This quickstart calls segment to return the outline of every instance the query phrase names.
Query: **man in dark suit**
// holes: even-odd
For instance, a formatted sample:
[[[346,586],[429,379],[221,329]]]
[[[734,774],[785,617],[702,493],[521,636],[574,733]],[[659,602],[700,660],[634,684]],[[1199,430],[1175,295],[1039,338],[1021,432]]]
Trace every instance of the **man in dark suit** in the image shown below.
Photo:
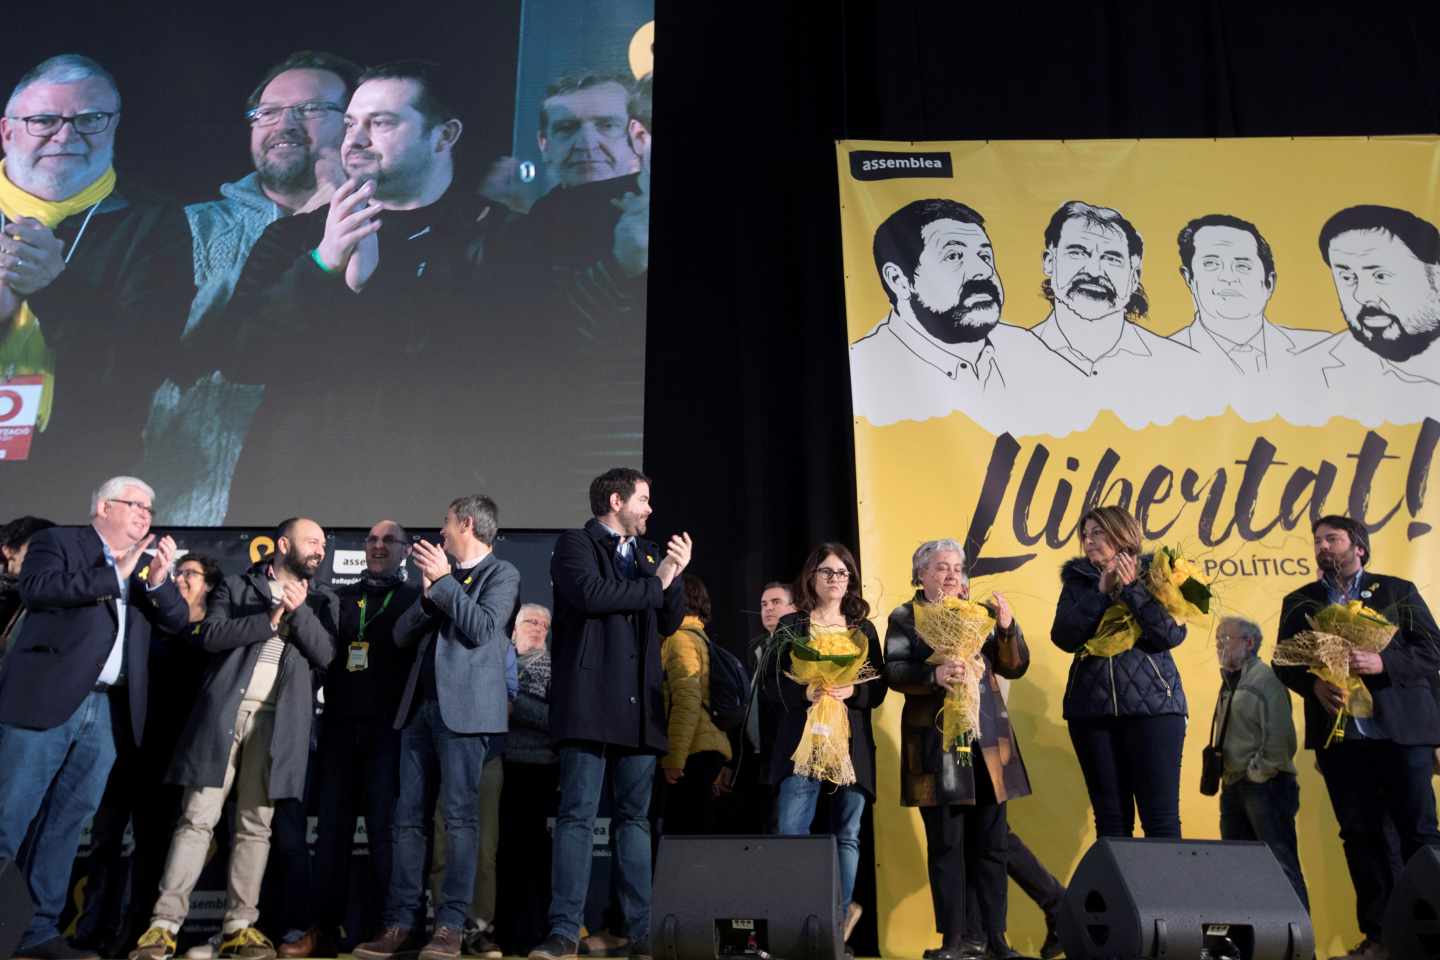
[[[272,943],[256,928],[260,888],[269,856],[276,801],[303,798],[310,744],[315,672],[324,670],[333,658],[338,603],[331,589],[311,583],[325,556],[326,534],[313,519],[291,518],[277,526],[274,553],[241,575],[228,576],[209,596],[206,619],[191,630],[191,639],[210,655],[197,701],[188,718],[165,780],[186,787],[149,927],[140,938],[129,960],[169,960],[176,948],[175,937],[190,911],[190,899],[206,861],[213,833],[232,787],[236,794],[235,833],[230,852],[228,889],[219,960],[274,960]]]
[[[564,531],[557,540],[551,562],[555,607],[552,657],[551,730],[559,754],[560,798],[553,843],[550,935],[530,953],[531,960],[564,960],[575,955],[590,871],[594,819],[608,767],[613,795],[611,834],[619,900],[625,916],[632,957],[648,955],[651,871],[648,810],[657,759],[668,747],[662,695],[661,638],[678,630],[685,611],[681,575],[691,557],[689,534],[672,536],[663,557],[653,542],[639,539],[651,513],[649,479],[635,469],[613,468],[592,481],[589,494],[593,518],[583,529]]]
[[[461,953],[464,925],[473,893],[479,848],[477,805],[482,771],[494,737],[508,730],[506,662],[510,628],[518,607],[520,576],[516,567],[492,553],[499,526],[496,503],[485,495],[469,495],[451,502],[442,527],[443,549],[423,540],[413,545],[411,561],[421,573],[422,599],[403,614],[395,627],[395,643],[402,647],[419,645],[394,723],[400,734],[400,788],[393,819],[393,864],[381,938],[355,948],[358,960],[380,960],[414,950],[416,916],[423,916],[427,826],[437,801],[445,825],[444,874],[432,938],[419,953],[420,960],[457,960]]]
[[[60,960],[97,956],[71,947],[57,928],[83,824],[97,808],[116,755],[112,722],[129,723],[136,743],[142,740],[146,712],[151,629],[178,633],[187,622],[187,606],[168,574],[177,548],[172,538],[149,535],[154,490],[136,477],[117,477],[103,483],[92,498],[90,527],[43,529],[31,539],[20,577],[20,594],[30,613],[0,668],[0,859],[15,860],[28,832],[34,832],[23,867],[36,911],[20,942],[19,956]],[[154,543],[153,559],[144,555]]]
[[[1422,846],[1440,846],[1435,797],[1430,780],[1433,749],[1440,741],[1440,630],[1413,582],[1366,571],[1371,555],[1366,527],[1345,516],[1321,516],[1313,525],[1319,580],[1285,596],[1278,637],[1282,641],[1310,627],[1306,618],[1330,604],[1360,601],[1400,628],[1383,652],[1353,651],[1350,656],[1351,673],[1361,678],[1374,701],[1374,715],[1363,719],[1350,716],[1332,741],[1336,718],[1347,699],[1347,692],[1309,673],[1305,667],[1275,667],[1277,677],[1304,700],[1306,749],[1313,749],[1332,803],[1356,897],[1357,916],[1364,940],[1346,956],[1360,960],[1383,960],[1389,955],[1381,944],[1383,916],[1397,873],[1385,832],[1387,822],[1393,822],[1405,862]]]

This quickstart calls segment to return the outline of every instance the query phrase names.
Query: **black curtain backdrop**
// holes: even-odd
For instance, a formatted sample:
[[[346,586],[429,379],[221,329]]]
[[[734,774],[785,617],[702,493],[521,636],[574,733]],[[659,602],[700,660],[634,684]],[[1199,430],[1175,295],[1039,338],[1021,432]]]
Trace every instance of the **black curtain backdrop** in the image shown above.
[[[823,539],[858,540],[834,147],[835,139],[1037,139],[1432,134],[1440,125],[1440,11],[1436,4],[1224,3],[965,4],[936,2],[709,3],[657,0],[655,138],[644,462],[655,483],[652,535],[687,528],[697,541],[692,570],[706,580],[715,602],[712,636],[736,643],[758,631],[758,594],[765,580],[793,577],[810,545]],[[875,955],[874,910],[869,908],[853,943],[860,955]],[[873,908],[872,844],[867,843],[857,899]],[[917,462],[915,483],[945,483]],[[881,784],[879,803],[896,803],[894,784]]]

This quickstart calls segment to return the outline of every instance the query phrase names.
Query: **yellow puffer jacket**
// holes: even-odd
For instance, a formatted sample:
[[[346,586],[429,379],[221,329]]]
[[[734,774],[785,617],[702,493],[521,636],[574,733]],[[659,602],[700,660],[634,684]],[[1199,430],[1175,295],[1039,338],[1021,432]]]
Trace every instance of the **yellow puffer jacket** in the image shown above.
[[[706,751],[717,751],[730,760],[731,750],[728,736],[713,724],[708,709],[710,669],[708,643],[699,617],[687,616],[678,631],[664,640],[661,652],[665,676],[665,698],[668,716],[669,753],[661,759],[661,767],[683,768],[689,756]]]

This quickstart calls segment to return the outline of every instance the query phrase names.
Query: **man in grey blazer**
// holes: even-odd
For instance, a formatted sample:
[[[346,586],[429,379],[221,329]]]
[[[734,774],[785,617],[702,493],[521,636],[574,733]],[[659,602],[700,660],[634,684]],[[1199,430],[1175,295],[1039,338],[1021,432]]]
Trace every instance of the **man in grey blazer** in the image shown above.
[[[358,960],[382,960],[414,949],[419,932],[413,928],[422,908],[428,811],[426,797],[436,798],[445,824],[445,871],[432,939],[419,953],[420,960],[453,960],[461,954],[463,928],[473,891],[479,846],[476,796],[493,735],[506,733],[509,721],[504,659],[519,597],[520,575],[515,567],[492,553],[498,527],[496,503],[485,495],[467,495],[451,502],[442,527],[442,549],[423,540],[414,545],[410,559],[422,575],[422,599],[402,615],[394,631],[397,646],[420,643],[394,723],[401,732],[399,796],[393,822],[394,859],[381,938],[355,948]]]

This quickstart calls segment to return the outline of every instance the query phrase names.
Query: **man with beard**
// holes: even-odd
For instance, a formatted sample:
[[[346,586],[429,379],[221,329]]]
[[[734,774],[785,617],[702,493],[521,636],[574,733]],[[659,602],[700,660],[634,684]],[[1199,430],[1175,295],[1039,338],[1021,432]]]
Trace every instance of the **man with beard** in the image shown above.
[[[282,468],[300,451],[326,466],[326,495],[336,515],[362,514],[371,508],[376,485],[391,492],[398,514],[424,510],[424,483],[414,477],[413,463],[428,462],[426,474],[453,480],[478,473],[477,453],[470,444],[455,444],[422,410],[439,402],[438,384],[475,383],[477,368],[476,328],[483,319],[471,282],[470,246],[479,246],[491,221],[486,203],[454,188],[454,150],[463,130],[437,64],[404,60],[365,71],[347,108],[342,153],[347,178],[325,208],[278,220],[267,228],[247,259],[223,325],[228,344],[222,373],[241,382],[266,382],[266,392],[243,448],[231,486],[228,517],[250,518],[290,496],[291,476]],[[507,330],[485,327],[486,383],[503,372]],[[490,414],[503,422],[506,397],[486,388]],[[372,449],[380,437],[391,454],[379,468]],[[315,376],[315,356],[326,357],[324,376]],[[288,350],[271,349],[276,336],[284,336]]]
[[[1382,652],[1354,650],[1349,655],[1350,673],[1361,680],[1373,700],[1373,715],[1362,719],[1350,714],[1336,733],[1336,717],[1354,694],[1317,677],[1303,666],[1276,666],[1278,679],[1303,699],[1305,720],[1305,748],[1313,751],[1330,797],[1355,894],[1358,924],[1365,939],[1345,957],[1355,960],[1387,960],[1389,953],[1382,945],[1384,913],[1400,868],[1423,846],[1440,847],[1435,796],[1431,782],[1432,754],[1440,739],[1440,632],[1415,583],[1368,571],[1372,555],[1366,526],[1346,516],[1322,516],[1312,524],[1319,579],[1287,595],[1282,603],[1279,642],[1311,628],[1309,618],[1329,604],[1363,603],[1399,628]],[[1400,860],[1394,859],[1386,832],[1391,823],[1399,839]]]
[[[212,370],[224,364],[216,350],[225,332],[203,328],[218,324],[252,247],[270,222],[323,206],[344,177],[339,150],[344,133],[343,114],[361,68],[329,52],[297,51],[271,68],[247,99],[245,117],[250,127],[250,149],[254,172],[220,187],[222,198],[185,207],[191,233],[196,291],[183,329],[187,347],[204,366],[205,377],[185,387],[167,380],[155,397],[147,429],[146,464],[162,480],[159,490],[167,522],[191,525],[222,523],[231,479],[251,419],[263,393],[263,384],[228,383]]]
[[[325,709],[317,752],[318,836],[316,855],[317,926],[298,941],[280,946],[280,955],[296,957],[335,956],[340,927],[346,926],[354,834],[358,814],[365,816],[371,874],[363,915],[378,918],[389,884],[393,859],[391,827],[398,790],[399,736],[392,725],[415,654],[396,645],[395,623],[419,598],[420,588],[408,580],[404,564],[412,549],[407,530],[391,519],[375,523],[365,540],[365,571],[357,583],[340,588],[337,654],[324,680]],[[368,939],[375,929],[369,926],[353,932],[350,945]]]
[[[10,437],[5,460],[29,460],[25,468],[4,464],[7,489],[22,482],[15,474],[25,474],[31,508],[69,521],[79,520],[75,510],[92,493],[84,471],[74,469],[77,450],[90,462],[125,467],[138,466],[148,397],[173,366],[186,306],[193,291],[186,230],[179,208],[147,197],[127,183],[120,188],[112,165],[122,100],[111,76],[99,63],[74,53],[47,59],[24,75],[8,98],[0,124],[4,160],[0,167],[0,386],[8,381],[36,397],[26,427],[33,431],[18,448]]]
[[[238,798],[219,957],[272,960],[275,948],[256,927],[260,889],[268,856],[276,800],[302,798],[309,752],[315,672],[326,670],[334,654],[339,604],[332,590],[311,582],[325,556],[325,533],[313,520],[293,517],[276,527],[275,552],[240,575],[227,577],[209,596],[206,619],[192,630],[192,641],[213,655],[207,664],[199,697],[186,723],[166,780],[186,787],[149,929],[141,936],[130,960],[167,960],[175,954],[175,937],[189,912],[190,898],[206,861],[213,831],[233,785]]]
[[[1339,211],[1324,224],[1319,235],[1320,253],[1331,270],[1348,331],[1341,331],[1307,352],[1335,398],[1326,411],[1360,420],[1367,425],[1414,422],[1433,413],[1440,401],[1440,275],[1440,230],[1405,210],[1365,204]]]
[[[982,215],[964,204],[944,198],[914,201],[892,214],[875,232],[872,252],[879,277],[892,306],[888,317],[850,346],[854,413],[879,426],[905,419],[921,420],[961,411],[992,432],[1031,433],[1083,426],[1079,420],[1066,420],[1077,408],[1047,399],[1046,388],[1073,378],[1073,372],[1026,329],[1001,322],[1003,290]]]

